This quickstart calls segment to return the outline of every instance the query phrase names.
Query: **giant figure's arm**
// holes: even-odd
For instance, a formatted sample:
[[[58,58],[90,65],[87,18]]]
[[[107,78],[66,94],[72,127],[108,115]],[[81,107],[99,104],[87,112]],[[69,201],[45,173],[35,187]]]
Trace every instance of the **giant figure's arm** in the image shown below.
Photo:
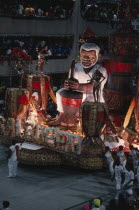
[[[87,83],[80,83],[79,85],[79,82],[69,81],[66,80],[64,84],[64,87],[67,89],[78,90],[84,92],[91,90],[89,91],[91,92],[94,86],[95,82],[96,81],[91,81]]]
[[[97,82],[93,81],[90,81],[89,83],[79,84],[79,86],[78,90],[84,92],[86,92],[86,90],[89,94],[89,89],[91,93],[93,88],[94,88],[94,84]]]

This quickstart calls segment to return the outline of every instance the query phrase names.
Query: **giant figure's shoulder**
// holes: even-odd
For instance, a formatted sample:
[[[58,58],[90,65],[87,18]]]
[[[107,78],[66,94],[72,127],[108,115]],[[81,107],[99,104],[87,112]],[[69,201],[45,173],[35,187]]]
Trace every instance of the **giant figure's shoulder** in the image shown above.
[[[75,64],[75,70],[74,71],[76,72],[82,69],[83,69],[83,67],[81,63],[82,62],[77,61]]]
[[[97,68],[106,78],[107,76],[107,72],[106,68],[102,67],[101,65],[97,64]]]
[[[106,68],[102,67],[102,66],[98,64],[96,65],[97,67],[96,68],[101,72],[107,72]]]

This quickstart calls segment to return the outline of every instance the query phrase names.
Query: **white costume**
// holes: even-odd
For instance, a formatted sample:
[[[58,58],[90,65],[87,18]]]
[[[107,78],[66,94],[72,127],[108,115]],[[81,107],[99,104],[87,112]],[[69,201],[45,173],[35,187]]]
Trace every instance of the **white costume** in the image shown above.
[[[17,157],[16,146],[18,145],[13,145],[9,148],[12,152],[10,159],[9,157],[8,163],[9,173],[9,177],[15,177],[17,174],[17,166],[18,162]]]
[[[121,181],[122,177],[121,176],[123,172],[124,174],[124,170],[122,166],[121,165],[117,166],[117,164],[114,169],[116,184],[116,189],[119,190],[121,189]]]
[[[139,165],[137,168],[137,174],[136,175],[137,181],[139,184]]]
[[[133,162],[134,172],[135,172],[138,166],[139,161],[138,154],[139,156],[139,152],[138,152],[134,150],[132,150],[129,154],[131,157]]]
[[[117,155],[119,158],[121,166],[123,166],[124,170],[126,165],[127,160],[124,152],[118,152]]]
[[[85,73],[84,68],[83,70],[83,65],[80,63],[76,63],[75,66],[74,75],[73,75],[75,79],[77,79],[79,82],[79,84],[89,83],[96,70],[98,70],[102,73],[105,78],[101,83],[99,93],[99,97],[98,102],[105,102],[104,100],[103,93],[103,89],[105,84],[107,80],[107,74],[106,69],[97,64],[93,67],[92,66],[92,70],[88,73]],[[62,99],[61,92],[66,88],[61,88],[63,89],[58,90],[56,94],[57,102],[57,109],[59,112],[63,112]],[[87,93],[87,91],[83,93],[83,97],[82,102],[87,101],[94,101],[93,91],[93,87],[91,93]]]
[[[125,180],[123,186],[125,186],[129,181],[134,179],[134,174],[132,170],[131,171],[125,170]],[[128,185],[128,186],[132,186],[133,185],[133,181],[131,181]]]
[[[112,177],[114,173],[113,165],[114,163],[114,160],[110,151],[107,151],[105,154],[105,155],[109,169],[109,170],[111,174]]]

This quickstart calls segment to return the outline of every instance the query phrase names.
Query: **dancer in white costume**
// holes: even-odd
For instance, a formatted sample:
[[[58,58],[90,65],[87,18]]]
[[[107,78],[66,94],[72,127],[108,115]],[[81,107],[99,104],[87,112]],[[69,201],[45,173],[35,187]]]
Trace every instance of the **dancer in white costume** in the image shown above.
[[[139,161],[139,151],[136,151],[134,147],[132,146],[134,145],[130,145],[129,147],[131,151],[129,154],[132,160],[134,171],[135,175],[136,174]]]
[[[70,89],[78,91],[83,92],[83,97],[82,102],[87,101],[95,101],[93,91],[94,85],[95,87],[96,82],[93,78],[97,70],[99,72],[101,76],[100,81],[100,86],[98,92],[98,97],[97,101],[100,102],[105,102],[103,96],[103,89],[105,84],[107,80],[107,74],[106,69],[100,66],[97,62],[100,57],[100,49],[96,44],[92,43],[86,43],[82,45],[80,49],[80,63],[76,63],[75,66],[74,73],[73,77],[79,81],[77,82],[73,81],[72,83],[70,80],[70,84],[66,79],[64,86],[65,88],[63,88],[57,91],[56,95],[57,101],[57,109],[60,113],[59,117],[55,120],[57,121],[52,122],[52,125],[55,125],[60,123],[61,117],[64,113],[63,109],[61,92],[66,88],[67,89]]]
[[[119,157],[120,164],[125,170],[125,168],[127,161],[125,154],[123,151],[123,149],[124,149],[122,145],[120,146],[119,147],[119,151],[117,153],[118,158]]]
[[[16,177],[17,173],[18,157],[19,150],[21,149],[21,146],[15,144],[17,143],[13,140],[12,143],[12,147],[11,145],[8,151],[8,157],[9,157],[8,161],[9,175],[8,177],[10,178],[12,177]]]
[[[105,147],[105,156],[108,166],[111,176],[112,177],[113,177],[114,171],[113,164],[114,166],[114,160],[111,153],[110,149],[107,145],[107,147]]]

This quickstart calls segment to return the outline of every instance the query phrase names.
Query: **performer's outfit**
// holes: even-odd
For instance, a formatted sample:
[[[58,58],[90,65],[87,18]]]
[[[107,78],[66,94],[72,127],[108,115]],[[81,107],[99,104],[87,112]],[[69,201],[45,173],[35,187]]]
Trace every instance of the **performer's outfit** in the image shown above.
[[[127,182],[131,181],[129,180],[134,180],[134,173],[131,169],[131,171],[125,170],[125,180],[123,184],[124,187],[127,183],[128,183],[128,186],[133,186],[133,181],[132,181],[129,183]]]
[[[139,182],[139,165],[137,168],[137,172],[135,177],[136,177],[138,184]]]
[[[111,172],[111,178],[113,176],[114,172],[113,163],[114,165],[114,160],[110,151],[107,151],[105,154],[106,160],[109,168],[110,174]]]
[[[122,173],[124,173],[124,170],[122,166],[121,165],[117,166],[117,164],[114,169],[115,177],[116,185],[116,189],[119,190],[121,189],[121,183],[122,177]]]
[[[16,177],[17,173],[18,158],[17,156],[18,156],[16,148],[17,146],[19,150],[20,149],[18,145],[13,145],[8,149],[10,149],[12,153],[11,156],[8,161],[9,175],[8,177]]]
[[[105,84],[107,80],[107,74],[106,69],[102,67],[98,64],[97,64],[91,68],[93,69],[88,73],[85,73],[84,69],[81,63],[76,63],[75,66],[74,73],[73,77],[79,81],[79,84],[89,83],[93,76],[96,70],[100,71],[103,75],[105,78],[101,83],[99,91],[99,97],[98,102],[105,102],[104,100],[103,93],[103,89]],[[61,92],[66,88],[62,88],[56,92],[57,104],[57,109],[58,111],[63,113],[62,99]],[[93,91],[93,87],[92,90],[89,90],[85,92],[83,92],[83,95],[82,102],[87,101],[89,101],[93,102],[94,100]]]
[[[139,152],[134,150],[129,153],[129,154],[131,157],[133,162],[134,172],[136,172],[138,165],[139,161],[138,154],[139,156]]]
[[[125,169],[125,168],[127,161],[126,157],[124,152],[118,152],[117,155],[119,158],[120,163],[123,168]]]

